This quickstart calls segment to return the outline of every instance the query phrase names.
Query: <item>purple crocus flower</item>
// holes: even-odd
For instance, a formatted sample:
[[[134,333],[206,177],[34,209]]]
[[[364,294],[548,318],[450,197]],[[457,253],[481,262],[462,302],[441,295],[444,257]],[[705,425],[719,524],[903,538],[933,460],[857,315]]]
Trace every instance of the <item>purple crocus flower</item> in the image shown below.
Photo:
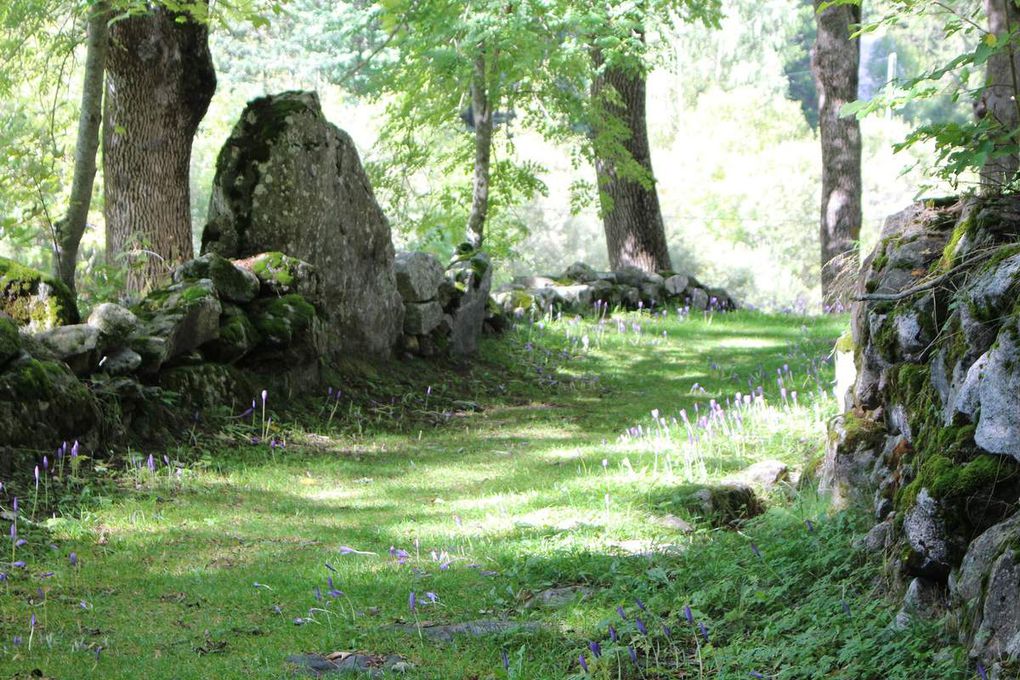
[[[414,613],[416,609],[417,603],[416,593],[413,591],[411,591],[408,599],[409,609]]]
[[[502,648],[501,653],[502,665],[507,672],[509,672],[510,666],[510,662],[508,654],[506,650]]]
[[[976,665],[976,670],[981,680],[988,680],[987,672],[981,661],[978,661]]]
[[[19,547],[23,546],[27,544],[27,540],[22,538],[18,539],[15,543],[15,547]]]
[[[670,626],[666,624],[662,624],[662,628],[663,632],[666,637],[671,637],[673,632]]]
[[[589,672],[589,668],[587,663],[583,654],[578,657],[579,664],[583,670],[587,673]]]
[[[26,562],[21,560],[16,561],[12,562],[12,566],[16,568],[22,568],[22,569],[26,567]]]
[[[616,611],[622,620],[627,620],[627,617],[625,611],[622,606],[617,606]]]
[[[263,389],[261,393],[261,398],[263,406],[265,406],[267,402],[268,397],[268,393],[267,390]]]
[[[643,611],[647,611],[647,609],[645,605],[641,599],[639,598],[635,598],[635,602],[639,609]]]
[[[425,595],[429,602],[434,604],[438,602],[438,595],[434,592],[429,591],[425,593]]]
[[[760,673],[755,671],[752,671],[748,674],[753,678],[755,678],[759,680],[764,680],[765,676],[764,675]]]
[[[813,533],[815,529],[813,522],[810,520],[805,520],[804,522],[807,528],[810,533]]]
[[[48,457],[44,454],[42,461],[43,470],[48,471],[49,464]]]
[[[34,474],[36,486],[40,485],[39,484],[40,478],[40,472],[39,467],[37,464],[34,469]]]
[[[638,656],[635,648],[633,645],[629,645],[627,649],[630,658],[632,662],[636,665],[638,664]]]
[[[635,619],[635,625],[638,631],[643,635],[647,635],[648,633],[647,629],[643,621],[639,617]]]
[[[17,514],[19,510],[19,505],[18,498],[14,496],[12,503],[13,513]]]
[[[16,646],[20,646],[22,643],[22,637],[19,635],[14,635],[12,641],[13,645]]]
[[[36,627],[36,623],[37,623],[36,617],[34,613],[32,613],[30,619],[30,628],[33,629]]]
[[[76,439],[71,448],[71,458],[77,458],[79,454],[80,446],[79,442]]]
[[[368,551],[363,551],[352,548],[348,546],[344,545],[338,549],[339,554],[344,555],[352,554],[361,555],[376,555],[376,553]]]
[[[618,641],[618,635],[616,630],[611,624],[608,626],[608,630],[609,636],[611,641],[615,643]]]
[[[694,624],[694,619],[693,614],[690,606],[686,605],[684,608],[684,616],[686,620],[689,624]]]
[[[751,549],[755,556],[759,558],[759,559],[763,559],[763,556],[760,550],[756,544],[752,542],[750,545]]]
[[[701,634],[706,644],[710,643],[708,627],[702,621],[699,625]]]
[[[153,455],[149,454],[147,461],[147,466],[150,472],[155,473],[156,469],[155,461]]]
[[[313,592],[313,594],[316,600],[317,601],[321,602],[323,599],[321,588],[318,586],[316,586]]]
[[[590,641],[588,646],[594,658],[600,658],[602,654],[601,645],[596,641]]]

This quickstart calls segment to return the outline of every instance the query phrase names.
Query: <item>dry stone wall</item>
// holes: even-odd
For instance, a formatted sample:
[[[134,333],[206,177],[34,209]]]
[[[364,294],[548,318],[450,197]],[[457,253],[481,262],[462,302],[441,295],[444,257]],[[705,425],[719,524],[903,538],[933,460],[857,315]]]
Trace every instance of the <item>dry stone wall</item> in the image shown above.
[[[897,625],[906,625],[912,617],[950,613],[951,624],[974,656],[996,677],[1020,664],[1020,572],[1017,566],[1020,531],[1016,512],[1020,495],[1020,197],[945,199],[919,203],[888,219],[876,250],[865,260],[852,314],[852,337],[840,342],[840,366],[852,361],[857,373],[846,387],[847,411],[830,426],[830,441],[821,472],[821,488],[838,505],[865,503],[874,513],[877,524],[859,544],[864,549],[886,553],[893,578],[901,582],[906,597]]]

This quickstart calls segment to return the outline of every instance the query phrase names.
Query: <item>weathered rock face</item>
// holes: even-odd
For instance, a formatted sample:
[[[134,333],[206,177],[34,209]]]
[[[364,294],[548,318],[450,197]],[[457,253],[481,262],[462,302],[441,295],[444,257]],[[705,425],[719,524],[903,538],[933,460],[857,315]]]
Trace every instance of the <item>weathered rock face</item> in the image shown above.
[[[474,355],[477,351],[478,343],[488,311],[489,294],[492,280],[492,266],[487,256],[478,253],[468,261],[460,264],[455,270],[454,276],[457,287],[461,294],[452,314],[451,350],[454,355],[464,357]]]
[[[283,251],[315,266],[321,283],[321,296],[311,301],[324,313],[328,352],[363,352],[378,356],[389,356],[402,329],[402,306],[394,272],[394,254],[388,222],[376,202],[352,139],[325,119],[316,94],[306,92],[293,92],[254,100],[248,105],[219,156],[207,225],[202,238],[202,251],[230,258],[245,258],[267,251]]]
[[[877,249],[865,260],[852,317],[856,377],[846,413],[834,423],[822,486],[837,501],[872,502],[878,524],[861,544],[888,551],[894,572],[912,579],[903,617],[923,616],[926,608],[914,606],[921,590],[930,594],[950,590],[952,611],[962,639],[989,668],[1000,661],[1020,659],[1020,565],[1016,557],[1020,534],[1016,510],[1020,501],[1020,212],[1020,196],[924,202],[888,219]],[[844,436],[848,428],[874,434],[868,438]]]
[[[694,278],[673,272],[649,273],[633,267],[613,272],[599,272],[581,262],[570,265],[561,275],[518,277],[493,297],[506,313],[519,315],[557,311],[570,313],[603,312],[612,308],[643,309],[674,307],[683,311],[728,311],[738,308],[734,300],[722,289],[707,289]]]
[[[5,313],[17,324],[32,332],[50,330],[62,325],[78,323],[78,311],[73,297],[65,285],[48,275],[20,264],[12,260],[0,257],[0,312]]]

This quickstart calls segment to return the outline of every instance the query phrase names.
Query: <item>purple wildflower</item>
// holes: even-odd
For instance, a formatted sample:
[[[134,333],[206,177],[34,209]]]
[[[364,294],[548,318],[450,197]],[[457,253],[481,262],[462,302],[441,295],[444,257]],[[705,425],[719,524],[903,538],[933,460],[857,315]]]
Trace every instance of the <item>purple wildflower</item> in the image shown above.
[[[80,446],[79,442],[76,440],[73,444],[71,448],[71,458],[77,458],[79,454]]]
[[[18,646],[22,644],[22,637],[19,635],[14,635],[12,641],[12,642],[14,646]]]
[[[43,470],[48,472],[49,464],[48,457],[44,454],[42,461]]]
[[[40,472],[39,467],[37,464],[34,469],[34,474],[36,485],[37,486],[38,486],[40,479]]]
[[[429,591],[425,593],[426,598],[432,603],[434,604],[438,602],[438,595],[434,592]]]
[[[748,674],[753,678],[755,678],[759,680],[764,680],[765,676],[764,675],[760,673],[755,671],[752,671]]]
[[[673,632],[671,628],[668,624],[662,624],[662,628],[663,632],[666,637],[672,637]]]
[[[321,588],[318,586],[316,586],[313,592],[313,594],[316,600],[321,602],[323,599]]]
[[[641,599],[639,598],[635,598],[635,602],[639,609],[643,611],[647,611],[647,609],[645,605]]]
[[[590,641],[588,646],[594,658],[600,658],[602,654],[601,645],[596,641]]]
[[[37,620],[35,615],[36,614],[32,613],[30,619],[30,628],[33,629],[36,627]]]
[[[583,670],[587,673],[589,672],[589,668],[587,663],[583,654],[578,657],[579,664]]]
[[[981,661],[978,661],[976,667],[977,672],[981,680],[988,680],[987,672]]]
[[[632,662],[636,665],[638,664],[638,656],[635,648],[633,645],[629,645],[627,649],[628,649],[628,653]]]
[[[849,604],[844,600],[840,600],[841,606],[844,612],[848,618],[852,618],[851,610]]]
[[[27,540],[22,538],[18,539],[15,543],[15,547],[19,547],[23,546],[27,544]]]
[[[19,505],[18,498],[14,496],[12,504],[13,511],[16,515],[17,514],[19,510]]]
[[[12,566],[16,568],[25,568],[26,566],[26,562],[21,560],[16,561],[12,562]]]
[[[756,544],[752,542],[750,545],[751,549],[755,556],[759,558],[759,559],[763,559],[763,556],[760,550]]]
[[[648,633],[647,629],[643,621],[639,617],[635,619],[635,625],[638,631],[643,635],[647,635]]]
[[[408,599],[409,609],[414,613],[416,609],[417,603],[416,593],[413,591],[411,591]]]
[[[261,398],[263,406],[265,406],[267,402],[268,397],[268,393],[267,390],[263,389],[261,393]]]
[[[706,644],[710,643],[708,627],[702,621],[699,625],[701,634]]]
[[[625,611],[622,606],[617,606],[616,611],[622,620],[627,620],[627,617]]]
[[[502,648],[501,652],[501,656],[503,668],[508,672],[510,668],[510,662],[508,654],[506,650]]]
[[[609,636],[611,641],[615,643],[618,641],[618,635],[616,630],[611,624],[608,626],[608,630]]]
[[[155,460],[152,454],[149,454],[147,461],[147,466],[150,472],[155,473],[156,469]]]
[[[686,620],[689,624],[694,624],[694,619],[693,614],[690,606],[686,605],[684,608],[684,616]]]
[[[810,533],[814,533],[815,528],[813,522],[810,520],[805,520],[804,522],[807,528]]]

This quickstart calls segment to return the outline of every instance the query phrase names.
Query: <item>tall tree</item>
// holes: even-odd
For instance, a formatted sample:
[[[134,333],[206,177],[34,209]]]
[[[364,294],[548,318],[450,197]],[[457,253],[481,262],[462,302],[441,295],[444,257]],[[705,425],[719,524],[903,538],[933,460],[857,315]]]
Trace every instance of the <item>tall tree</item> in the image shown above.
[[[90,9],[87,24],[86,57],[71,190],[68,209],[64,217],[54,225],[53,273],[75,293],[75,273],[79,246],[86,227],[97,168],[96,159],[99,145],[105,70],[108,45],[108,23],[110,19],[110,9],[106,1],[100,0]]]
[[[193,138],[215,91],[216,76],[208,44],[208,25],[197,13],[207,9],[208,0],[199,0],[189,13],[178,13],[161,6],[119,20],[111,28],[103,141],[104,161],[106,236],[108,258],[137,254],[146,256],[128,272],[127,287],[130,292],[142,291],[164,275],[170,266],[193,256],[190,210],[189,170]]]
[[[859,239],[862,219],[861,196],[862,190],[861,167],[862,145],[859,120],[853,116],[841,116],[841,107],[857,99],[860,44],[852,35],[852,27],[861,22],[861,8],[859,4],[826,6],[825,0],[813,0],[817,25],[817,37],[812,52],[812,67],[819,99],[819,126],[822,154],[822,192],[820,222],[821,274],[822,295],[826,304],[837,302],[843,293],[836,288],[840,272],[850,266],[856,271]]]
[[[989,34],[1006,46],[995,52],[988,58],[986,74],[986,86],[975,109],[979,117],[985,119],[989,124],[999,152],[991,155],[981,170],[981,184],[984,191],[992,193],[1000,192],[1014,182],[1020,163],[1017,148],[1020,143],[1017,136],[1020,131],[1020,51],[1017,45],[1016,31],[1020,28],[1020,10],[1015,0],[983,0],[989,26]]]
[[[494,124],[492,107],[488,94],[488,75],[486,65],[486,54],[484,44],[479,46],[474,62],[471,89],[471,121],[474,132],[474,173],[471,208],[468,218],[466,238],[468,243],[477,251],[483,247],[485,222],[488,214],[491,171],[492,137]]]
[[[593,52],[595,74],[591,88],[596,125],[593,148],[603,222],[610,265],[614,270],[629,265],[648,272],[670,270],[672,266],[652,167],[646,115],[646,76],[643,63],[637,59],[621,55],[614,61],[597,48]],[[640,28],[640,41],[644,43],[644,30]]]

